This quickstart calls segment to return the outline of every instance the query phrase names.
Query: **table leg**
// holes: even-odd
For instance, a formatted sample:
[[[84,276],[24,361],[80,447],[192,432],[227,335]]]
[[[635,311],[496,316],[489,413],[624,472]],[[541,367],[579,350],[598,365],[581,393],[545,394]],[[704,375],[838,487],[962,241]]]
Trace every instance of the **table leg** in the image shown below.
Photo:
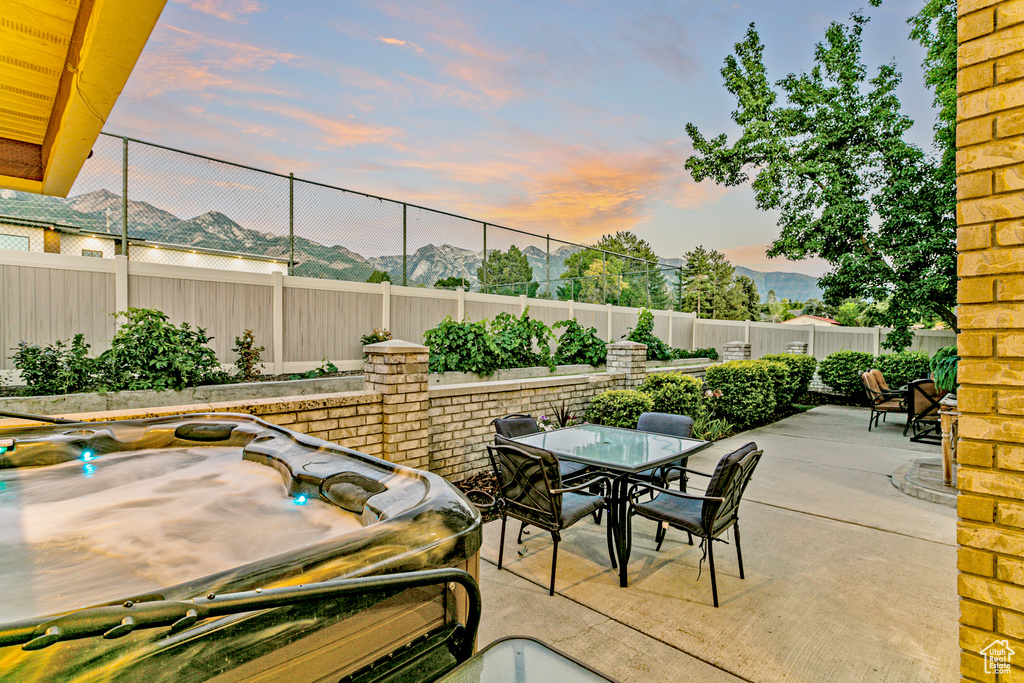
[[[630,479],[626,475],[615,478],[613,482],[612,507],[615,511],[616,526],[615,532],[617,557],[620,577],[620,587],[628,587],[628,562],[631,550],[631,525],[628,513],[628,504],[627,493]]]

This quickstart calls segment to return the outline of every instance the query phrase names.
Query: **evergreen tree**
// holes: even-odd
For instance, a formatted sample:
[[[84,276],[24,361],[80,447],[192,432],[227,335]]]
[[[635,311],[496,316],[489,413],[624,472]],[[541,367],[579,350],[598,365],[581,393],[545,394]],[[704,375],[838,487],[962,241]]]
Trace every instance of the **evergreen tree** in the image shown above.
[[[513,244],[506,252],[496,250],[488,252],[486,262],[478,269],[477,276],[487,293],[518,296],[524,294],[531,297],[535,296],[540,286],[539,282],[533,281],[533,270],[529,263],[527,257]]]

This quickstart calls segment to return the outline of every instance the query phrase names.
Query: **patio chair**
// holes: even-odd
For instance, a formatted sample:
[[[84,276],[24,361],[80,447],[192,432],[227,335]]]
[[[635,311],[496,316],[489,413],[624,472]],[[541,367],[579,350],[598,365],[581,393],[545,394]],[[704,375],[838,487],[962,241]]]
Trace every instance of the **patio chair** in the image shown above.
[[[877,426],[879,417],[883,417],[889,413],[905,413],[907,409],[901,393],[889,389],[883,390],[878,379],[885,383],[879,370],[869,370],[861,374],[861,380],[868,398],[871,411],[869,417],[869,432],[873,426]]]
[[[538,433],[542,430],[532,416],[523,414],[512,414],[499,418],[495,418],[492,422],[498,436],[507,439]],[[587,466],[579,463],[565,462],[559,462],[560,474],[563,480],[573,479],[585,473]],[[496,445],[503,443],[496,439]]]
[[[605,496],[584,491],[594,486],[607,485],[607,476],[599,475],[571,487],[563,488],[558,469],[558,461],[552,453],[543,449],[509,445],[487,445],[488,454],[498,485],[497,503],[501,512],[502,521],[498,565],[498,570],[502,568],[506,523],[509,516],[552,533],[553,546],[549,595],[554,595],[554,590],[560,532],[583,518],[607,505]],[[614,567],[613,525],[609,523],[606,527],[609,552]]]
[[[947,393],[938,390],[932,380],[920,379],[909,383],[906,391],[907,422],[903,433],[905,437],[911,431],[910,441],[941,444],[940,409],[939,400]]]
[[[721,458],[712,475],[688,469],[689,473],[710,478],[705,495],[700,496],[642,483],[635,484],[629,491],[630,510],[626,517],[626,538],[630,536],[632,515],[638,515],[660,523],[656,534],[657,550],[661,547],[667,532],[663,523],[699,537],[709,562],[714,606],[719,606],[713,551],[713,543],[730,528],[733,528],[740,578],[744,578],[738,519],[738,511],[743,493],[762,454],[755,443],[751,442]],[[639,502],[638,497],[653,489],[659,494],[649,502]]]
[[[640,415],[636,429],[638,431],[687,438],[691,436],[694,423],[693,419],[688,416],[653,412],[647,412]],[[664,486],[668,484],[670,479],[680,479],[680,490],[685,492],[687,479],[684,473],[674,470],[668,471],[664,466],[651,473],[639,473],[633,477],[637,480],[658,483]],[[687,457],[669,464],[685,468]],[[679,472],[674,476],[670,475]]]

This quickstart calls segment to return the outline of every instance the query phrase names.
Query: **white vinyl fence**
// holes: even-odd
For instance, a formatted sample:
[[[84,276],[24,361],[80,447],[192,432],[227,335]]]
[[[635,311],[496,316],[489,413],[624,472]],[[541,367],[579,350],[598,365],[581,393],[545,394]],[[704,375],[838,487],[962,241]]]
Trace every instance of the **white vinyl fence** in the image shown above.
[[[187,322],[206,329],[221,363],[234,363],[234,339],[252,328],[257,344],[264,346],[265,371],[273,374],[303,372],[331,359],[341,370],[362,368],[361,336],[376,328],[387,328],[395,338],[422,343],[423,333],[445,318],[481,320],[505,311],[518,315],[529,306],[530,316],[549,324],[572,317],[610,342],[622,338],[637,321],[637,308],[451,291],[288,276],[130,261],[120,256],[110,259],[0,249],[0,371],[11,371],[10,354],[20,341],[44,345],[82,333],[95,354],[107,349],[115,329],[112,313],[132,307],[161,309],[175,323]],[[655,310],[655,334],[674,347],[685,349],[714,347],[721,352],[730,341],[750,341],[754,358],[783,351],[790,340],[808,342],[810,352],[819,359],[840,348],[877,352],[888,330],[873,328],[832,328],[735,321],[696,320],[694,314]],[[912,347],[930,352],[956,342],[951,331],[918,331]]]

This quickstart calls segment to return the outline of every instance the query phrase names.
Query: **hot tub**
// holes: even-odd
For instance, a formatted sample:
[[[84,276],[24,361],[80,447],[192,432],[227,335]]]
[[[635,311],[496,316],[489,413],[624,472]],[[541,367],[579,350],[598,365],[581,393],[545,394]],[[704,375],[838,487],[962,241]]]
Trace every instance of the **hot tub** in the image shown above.
[[[379,594],[282,607],[196,621],[172,632],[122,628],[114,635],[63,641],[50,616],[103,605],[129,606],[161,601],[216,600],[216,596],[353,577],[448,567],[467,568],[474,577],[481,536],[479,513],[456,489],[436,475],[402,467],[243,415],[205,414],[130,421],[49,425],[0,432],[0,449],[11,439],[0,461],[0,680],[147,680],[336,680],[359,671],[366,663],[464,615],[465,601],[452,585],[418,587],[393,596]]]

